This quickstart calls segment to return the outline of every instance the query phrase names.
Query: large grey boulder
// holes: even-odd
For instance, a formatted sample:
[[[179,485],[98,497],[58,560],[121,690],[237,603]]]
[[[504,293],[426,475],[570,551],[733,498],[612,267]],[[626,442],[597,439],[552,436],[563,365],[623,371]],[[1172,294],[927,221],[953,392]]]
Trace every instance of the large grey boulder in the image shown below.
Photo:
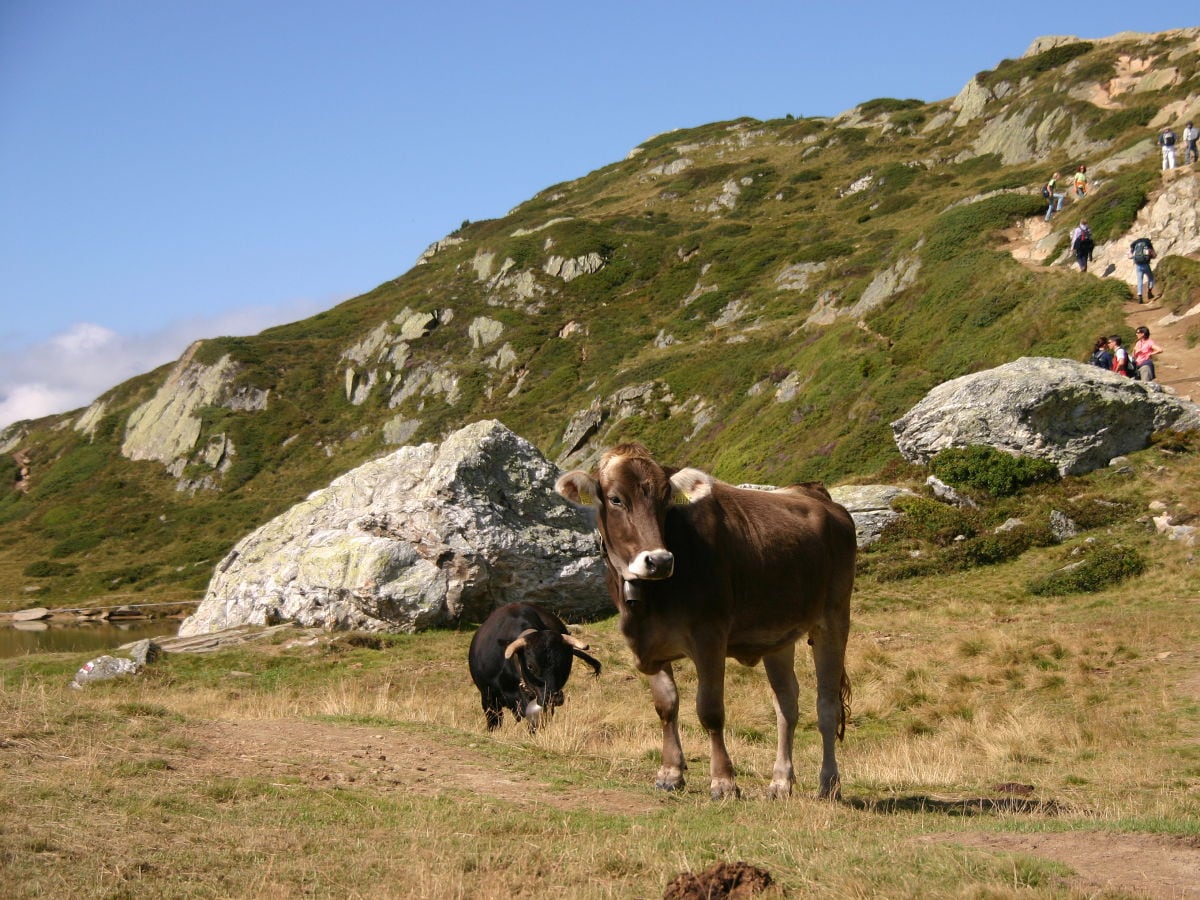
[[[407,632],[464,621],[481,621],[492,608],[515,599],[536,602],[571,620],[611,611],[594,535],[552,488],[559,472],[533,446],[496,421],[480,421],[452,434],[440,445],[407,446],[349,472],[240,541],[217,568],[201,606],[181,625],[180,636],[201,634],[239,625],[294,621],[304,626]]]
[[[892,427],[901,454],[910,462],[925,463],[943,449],[977,444],[1052,461],[1062,475],[1080,474],[1106,466],[1113,457],[1146,448],[1153,431],[1200,429],[1200,406],[1164,392],[1154,383],[1144,383],[1082,363],[1061,359],[1025,357],[1001,366],[946,382],[934,388]]]

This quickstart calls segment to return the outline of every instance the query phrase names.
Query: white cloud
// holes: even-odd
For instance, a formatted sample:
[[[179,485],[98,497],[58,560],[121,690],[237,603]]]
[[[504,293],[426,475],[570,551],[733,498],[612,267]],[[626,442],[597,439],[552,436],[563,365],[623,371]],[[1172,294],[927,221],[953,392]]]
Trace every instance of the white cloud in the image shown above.
[[[233,310],[210,316],[175,321],[153,333],[122,335],[96,323],[80,322],[40,343],[5,348],[0,355],[0,428],[24,419],[33,419],[89,405],[98,396],[123,381],[178,358],[195,339],[218,336],[254,334],[271,326],[310,316],[330,305],[307,301],[297,301],[291,304]]]

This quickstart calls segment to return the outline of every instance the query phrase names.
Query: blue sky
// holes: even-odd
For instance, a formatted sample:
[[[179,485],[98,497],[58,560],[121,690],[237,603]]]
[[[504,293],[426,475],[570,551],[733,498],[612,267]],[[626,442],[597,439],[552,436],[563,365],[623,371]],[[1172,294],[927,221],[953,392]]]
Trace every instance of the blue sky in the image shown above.
[[[250,333],[333,306],[409,269],[423,250],[464,221],[498,217],[540,190],[616,161],[655,133],[733,118],[832,115],[877,96],[937,100],[953,97],[975,73],[1021,54],[1036,37],[1052,33],[1092,37],[1193,26],[1181,4],[1090,3],[1058,10],[1040,3],[963,4],[933,3],[688,2],[508,3],[336,0],[0,0],[0,424],[83,406],[110,386],[178,356],[193,338]]]

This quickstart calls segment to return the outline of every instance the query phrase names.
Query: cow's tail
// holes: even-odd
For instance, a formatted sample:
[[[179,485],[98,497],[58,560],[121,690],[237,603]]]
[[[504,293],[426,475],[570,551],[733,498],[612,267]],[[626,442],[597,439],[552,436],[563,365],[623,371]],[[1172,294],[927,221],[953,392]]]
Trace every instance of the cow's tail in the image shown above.
[[[852,689],[850,680],[847,673],[843,669],[840,688],[841,712],[838,725],[837,734],[838,741],[844,740],[845,726],[851,714]]]

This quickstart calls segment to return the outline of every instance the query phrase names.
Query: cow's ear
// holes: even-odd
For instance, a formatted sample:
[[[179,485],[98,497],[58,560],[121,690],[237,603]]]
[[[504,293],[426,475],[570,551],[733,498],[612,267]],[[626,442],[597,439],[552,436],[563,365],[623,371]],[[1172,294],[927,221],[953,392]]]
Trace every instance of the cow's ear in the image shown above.
[[[555,490],[572,504],[579,507],[586,508],[598,505],[599,499],[598,495],[599,491],[596,481],[589,475],[581,470],[575,470],[563,475],[556,481]]]
[[[688,505],[709,496],[714,480],[711,475],[694,468],[685,468],[672,475],[670,480],[674,491],[673,502],[677,505]]]

